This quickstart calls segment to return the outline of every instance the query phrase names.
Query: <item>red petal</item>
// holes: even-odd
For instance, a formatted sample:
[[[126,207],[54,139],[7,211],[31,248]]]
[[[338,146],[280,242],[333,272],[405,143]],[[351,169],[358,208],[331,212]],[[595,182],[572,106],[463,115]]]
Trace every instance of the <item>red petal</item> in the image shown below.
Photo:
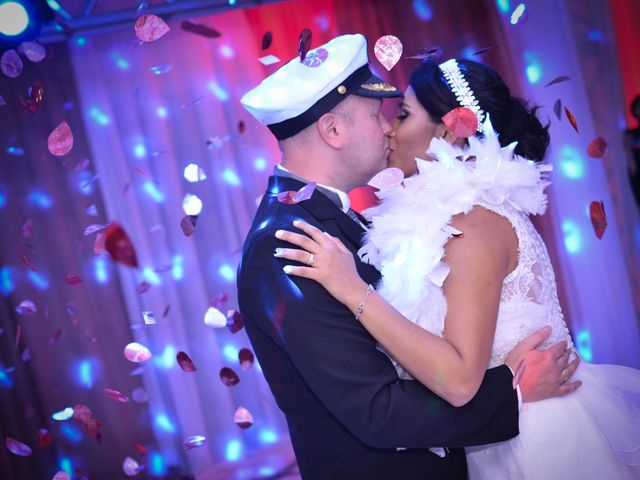
[[[163,20],[155,15],[149,14],[145,14],[138,18],[135,23],[134,30],[137,38],[144,42],[151,42],[157,40],[169,32],[170,28]]]
[[[478,56],[488,52],[494,49],[499,47],[499,45],[495,45],[487,47],[486,47],[479,50],[473,53],[473,56]]]
[[[308,28],[304,28],[300,34],[298,44],[298,55],[300,59],[300,63],[304,61],[308,52],[311,48],[312,38],[312,33]]]
[[[565,106],[564,109],[566,115],[569,121],[577,133],[579,133],[577,122],[574,116],[569,109]]]
[[[222,292],[217,294],[212,298],[211,302],[211,306],[212,306],[218,309],[222,308],[228,301],[228,295],[226,292]]]
[[[594,158],[603,158],[606,153],[608,145],[606,141],[602,137],[598,137],[591,141],[588,147],[588,155]]]
[[[208,38],[218,38],[222,36],[220,32],[212,28],[195,22],[190,20],[184,20],[181,24],[181,29],[188,32]]]
[[[244,133],[246,129],[244,121],[239,121],[238,126],[238,131],[240,134]]]
[[[52,434],[46,429],[43,428],[38,430],[36,437],[37,441],[37,446],[40,448],[45,448],[51,445],[53,440],[52,439]]]
[[[30,257],[25,254],[21,254],[20,257],[23,262],[30,270],[35,271],[36,271],[36,268],[34,263]]]
[[[243,319],[239,311],[235,310],[229,310],[227,313],[227,326],[232,334],[234,334],[241,330],[244,326]]]
[[[478,126],[478,119],[475,113],[469,109],[464,107],[458,107],[448,112],[442,119],[448,129],[458,137],[463,138],[468,138],[476,133]]]
[[[590,205],[590,215],[593,228],[598,239],[602,238],[606,229],[607,225],[606,215],[604,206],[603,202],[599,201],[593,201]]]
[[[33,224],[32,219],[28,218],[22,228],[22,238],[26,240],[30,238],[32,234],[33,226]]]
[[[250,349],[244,348],[239,351],[239,360],[242,370],[247,371],[253,366],[255,358],[253,353]]]
[[[551,81],[544,86],[547,87],[548,87],[552,85],[564,82],[571,80],[572,79],[568,76],[559,76]]]
[[[195,372],[197,369],[195,365],[189,356],[185,352],[181,351],[177,355],[177,361],[182,370],[186,372]]]
[[[73,147],[74,141],[72,132],[68,124],[64,120],[51,132],[48,138],[48,149],[51,154],[57,156],[63,156],[70,152]]]
[[[82,281],[78,276],[74,275],[65,275],[65,280],[67,284],[73,286],[78,285],[82,283]]]
[[[143,282],[139,284],[136,288],[136,292],[139,294],[142,294],[146,292],[150,289],[151,285],[148,282],[144,281]]]
[[[263,35],[261,48],[264,50],[268,49],[271,45],[273,40],[273,36],[272,32],[268,31]]]
[[[49,339],[49,344],[51,345],[56,343],[60,338],[62,334],[62,329],[57,329],[51,336]]]
[[[138,264],[135,251],[133,245],[124,229],[118,223],[113,223],[108,225],[105,234],[105,246],[107,251],[115,261],[131,267],[137,268]]]
[[[240,380],[237,374],[231,369],[227,367],[225,367],[220,370],[220,376],[221,380],[225,386],[232,387],[238,384]]]
[[[185,236],[189,237],[194,233],[197,220],[198,216],[194,215],[186,215],[182,219],[180,224],[183,232]]]
[[[107,388],[104,388],[104,394],[109,397],[121,403],[129,403],[130,399],[119,391]]]

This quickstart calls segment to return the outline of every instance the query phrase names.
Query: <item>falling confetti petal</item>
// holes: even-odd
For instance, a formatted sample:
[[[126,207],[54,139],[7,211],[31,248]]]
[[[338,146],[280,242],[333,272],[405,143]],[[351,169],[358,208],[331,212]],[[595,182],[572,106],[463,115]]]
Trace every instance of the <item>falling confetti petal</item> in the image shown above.
[[[142,469],[138,462],[131,457],[127,456],[124,461],[122,465],[122,469],[125,475],[132,477],[138,474]]]
[[[607,222],[604,204],[602,201],[592,201],[589,208],[591,221],[596,235],[598,239],[601,239],[603,236],[607,227]]]
[[[432,47],[425,49],[423,49],[416,55],[405,58],[411,59],[415,59],[422,60],[430,58],[438,58],[442,56],[442,49],[438,47]]]
[[[185,215],[180,222],[181,228],[185,236],[190,237],[195,232],[195,228],[198,217],[197,215]]]
[[[69,285],[73,286],[78,285],[82,283],[82,279],[75,275],[66,275],[65,278],[65,282]]]
[[[208,38],[218,38],[222,36],[220,32],[212,28],[195,22],[190,20],[184,20],[181,24],[181,29],[188,32]]]
[[[565,106],[564,109],[566,115],[569,121],[577,133],[579,133],[579,131],[576,119],[570,110]]]
[[[46,55],[46,50],[44,46],[39,43],[30,41],[26,41],[21,43],[18,47],[18,52],[22,54],[32,62],[37,63],[45,59]]]
[[[22,261],[30,270],[35,271],[37,270],[33,261],[29,256],[25,254],[21,254],[20,256]]]
[[[57,329],[51,336],[48,343],[51,345],[52,345],[58,342],[62,334],[62,329]]]
[[[16,309],[17,313],[24,316],[32,316],[37,312],[36,306],[33,301],[29,300],[23,300]]]
[[[92,205],[88,205],[85,209],[85,213],[90,216],[97,217],[98,215],[98,213],[97,208],[95,204],[90,204]]]
[[[136,36],[138,39],[144,42],[152,42],[157,40],[170,31],[170,27],[160,18],[155,15],[150,14],[146,14],[141,16],[136,20],[134,28]]]
[[[282,203],[289,205],[297,204],[303,201],[307,200],[311,198],[315,190],[316,186],[316,182],[312,182],[307,184],[298,191],[290,191],[280,192],[277,196],[278,200]]]
[[[94,244],[93,250],[95,255],[101,255],[101,254],[106,252],[106,245],[105,247],[106,236],[103,232],[99,232],[96,237]]]
[[[64,409],[53,414],[52,415],[52,419],[58,421],[65,421],[69,419],[74,417],[76,414],[75,409],[70,407],[68,407]],[[80,411],[79,415],[82,413]]]
[[[238,124],[238,128],[237,126],[238,132],[239,134],[243,134],[245,132],[246,128],[244,121],[239,121]]]
[[[528,18],[528,10],[524,3],[520,3],[513,11],[510,17],[510,23],[513,25],[523,24]]]
[[[222,328],[227,326],[227,317],[221,312],[217,309],[213,307],[209,307],[205,314],[204,321],[205,324],[211,327],[218,328]]]
[[[252,426],[254,420],[252,414],[245,407],[239,406],[236,410],[234,414],[234,422],[242,429],[246,429]]]
[[[281,61],[281,59],[274,55],[270,54],[266,56],[264,56],[259,58],[258,61],[264,65],[267,66],[277,63]]]
[[[216,308],[221,309],[228,301],[228,294],[225,292],[220,292],[222,293],[217,293],[211,300],[211,305],[215,307]]]
[[[263,35],[263,36],[261,44],[261,49],[264,50],[268,49],[271,45],[273,40],[273,36],[272,32],[268,31]]]
[[[58,471],[54,476],[52,479],[53,480],[71,480],[71,478],[69,474],[67,472],[63,471]]]
[[[238,356],[240,365],[243,371],[247,371],[250,370],[254,363],[255,358],[253,352],[246,348],[242,348],[239,352]]]
[[[194,106],[198,104],[203,100],[204,100],[205,96],[203,95],[188,103],[184,104],[181,105],[181,108],[189,108]]]
[[[602,137],[598,137],[592,140],[588,146],[588,155],[593,158],[603,158],[606,153],[608,146],[606,141]]]
[[[26,457],[31,456],[32,452],[31,448],[25,444],[21,442],[10,437],[6,437],[6,446],[9,451],[17,456],[21,456]]]
[[[145,403],[148,401],[149,397],[147,391],[140,387],[135,389],[132,393],[132,397],[133,401],[139,404]]]
[[[0,60],[0,68],[5,75],[10,78],[17,78],[21,74],[23,69],[23,65],[22,61],[16,51],[12,49],[5,51]]]
[[[64,120],[51,132],[48,138],[48,149],[51,154],[57,156],[63,156],[70,152],[73,147],[74,141],[72,132],[68,124]]]
[[[16,336],[15,345],[15,349],[17,349],[21,338],[22,328],[21,323],[18,323],[16,330]]]
[[[308,53],[303,63],[305,65],[309,67],[314,68],[319,66],[323,64],[327,59],[329,55],[327,50],[323,48],[319,48]]]
[[[152,355],[148,348],[141,344],[136,342],[131,342],[125,347],[124,352],[125,358],[130,361],[136,363],[141,363],[146,361],[150,359]]]
[[[151,287],[151,286],[148,282],[144,281],[143,281],[136,287],[136,291],[138,294],[142,294],[148,291]]]
[[[23,148],[19,147],[8,147],[6,151],[8,154],[16,156],[20,156],[24,155],[25,152]]]
[[[572,79],[568,76],[559,76],[548,83],[544,86],[547,87],[552,86],[552,85],[564,82],[571,80]]]
[[[19,95],[18,99],[21,105],[25,110],[35,113],[39,110],[41,104],[44,98],[44,91],[42,83],[40,81],[36,81],[29,89],[28,95],[29,99],[25,101],[22,95]]]
[[[187,450],[189,450],[206,445],[207,441],[205,436],[201,435],[193,435],[195,436],[190,436],[186,439],[185,439],[183,443],[183,447]]]
[[[561,121],[562,117],[562,103],[560,99],[557,99],[554,105],[553,109],[555,114],[558,119],[558,121]]]
[[[36,437],[37,446],[40,448],[45,448],[53,444],[53,438],[51,433],[46,429],[42,428],[38,430]]]
[[[207,176],[203,168],[193,162],[185,167],[183,174],[184,178],[188,181],[192,183],[200,182],[207,179]]]
[[[229,310],[227,313],[227,326],[232,334],[236,333],[242,329],[244,325],[243,319],[239,311],[235,310]]]
[[[499,47],[498,45],[494,45],[492,46],[486,47],[477,51],[473,53],[473,56],[478,56],[488,52],[495,49]]]
[[[442,119],[442,120],[450,131],[460,138],[468,138],[476,133],[478,126],[478,119],[475,113],[470,109],[463,107],[458,107],[448,112]]]
[[[400,59],[403,51],[403,46],[399,39],[392,35],[387,35],[379,38],[376,42],[374,49],[375,56],[385,68],[389,71],[395,66]]]
[[[404,178],[404,174],[402,170],[398,168],[392,167],[383,170],[374,176],[368,183],[368,185],[378,189],[382,190],[396,186],[402,184]]]
[[[187,193],[183,199],[182,207],[185,215],[196,216],[200,214],[202,210],[203,204],[202,200],[198,196],[193,194]]]
[[[134,446],[135,449],[139,452],[143,454],[147,454],[148,452],[148,448],[140,444],[136,443]]]
[[[164,319],[167,316],[170,310],[170,305],[167,305],[165,308],[165,309],[162,316]]]
[[[225,386],[230,387],[237,385],[240,381],[239,377],[233,370],[227,367],[225,367],[220,370],[220,376],[221,380]]]
[[[4,106],[7,105],[5,98],[1,95],[0,96],[0,106]]]
[[[84,236],[88,236],[92,234],[100,231],[105,229],[107,225],[97,224],[92,224],[85,228],[84,232]]]
[[[155,315],[153,311],[144,311],[142,312],[144,323],[148,325],[154,325],[157,323],[156,320]]]
[[[27,347],[23,352],[21,358],[22,362],[25,363],[31,360],[31,356],[30,351]]]
[[[194,372],[198,369],[197,368],[189,356],[184,351],[179,351],[176,357],[178,363],[182,370],[189,373]]]
[[[31,237],[33,229],[33,224],[32,219],[27,219],[25,223],[22,228],[22,239],[27,240]]]
[[[162,65],[154,66],[149,69],[153,74],[157,75],[161,75],[167,73],[171,71],[173,67],[173,65],[169,64],[166,64]]]
[[[115,262],[121,263],[130,267],[138,268],[138,264],[135,251],[132,243],[122,226],[116,223],[108,224],[105,234],[105,247],[107,251],[111,256]]]
[[[130,399],[119,391],[107,388],[104,388],[103,392],[107,396],[121,403],[129,403]]]
[[[304,62],[307,54],[311,48],[312,38],[312,33],[308,28],[304,28],[300,34],[298,42],[298,55],[300,59],[300,62]]]

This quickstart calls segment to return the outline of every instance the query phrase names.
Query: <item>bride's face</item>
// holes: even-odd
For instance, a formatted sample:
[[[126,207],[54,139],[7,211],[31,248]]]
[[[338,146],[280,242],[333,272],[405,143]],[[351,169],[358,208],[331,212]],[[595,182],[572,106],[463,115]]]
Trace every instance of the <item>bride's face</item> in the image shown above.
[[[427,160],[426,151],[431,141],[434,137],[442,137],[446,132],[446,126],[442,123],[436,124],[418,100],[412,88],[408,87],[400,104],[398,114],[392,124],[393,129],[390,139],[389,167],[400,168],[407,177],[417,172],[416,157]]]

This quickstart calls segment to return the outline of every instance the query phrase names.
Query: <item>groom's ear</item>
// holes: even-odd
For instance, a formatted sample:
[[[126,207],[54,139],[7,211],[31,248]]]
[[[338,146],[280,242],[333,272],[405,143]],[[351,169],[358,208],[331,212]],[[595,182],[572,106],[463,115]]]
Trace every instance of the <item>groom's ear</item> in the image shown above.
[[[316,127],[318,134],[324,142],[334,149],[341,149],[344,145],[344,134],[345,132],[343,119],[338,115],[332,112],[330,112],[321,116],[316,123]]]

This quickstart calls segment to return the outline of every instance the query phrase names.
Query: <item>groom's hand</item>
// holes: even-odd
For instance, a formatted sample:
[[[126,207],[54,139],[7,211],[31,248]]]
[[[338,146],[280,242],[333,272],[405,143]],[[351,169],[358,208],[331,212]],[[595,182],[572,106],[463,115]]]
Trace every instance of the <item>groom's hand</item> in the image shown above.
[[[575,372],[579,363],[579,358],[569,363],[571,350],[567,349],[566,341],[559,342],[544,350],[535,350],[538,346],[548,338],[551,332],[549,326],[535,332],[518,343],[507,356],[505,362],[515,373],[520,365],[524,361],[524,372],[519,382],[523,402],[531,402],[548,398],[565,395],[574,391],[582,385],[581,381],[568,382]]]

